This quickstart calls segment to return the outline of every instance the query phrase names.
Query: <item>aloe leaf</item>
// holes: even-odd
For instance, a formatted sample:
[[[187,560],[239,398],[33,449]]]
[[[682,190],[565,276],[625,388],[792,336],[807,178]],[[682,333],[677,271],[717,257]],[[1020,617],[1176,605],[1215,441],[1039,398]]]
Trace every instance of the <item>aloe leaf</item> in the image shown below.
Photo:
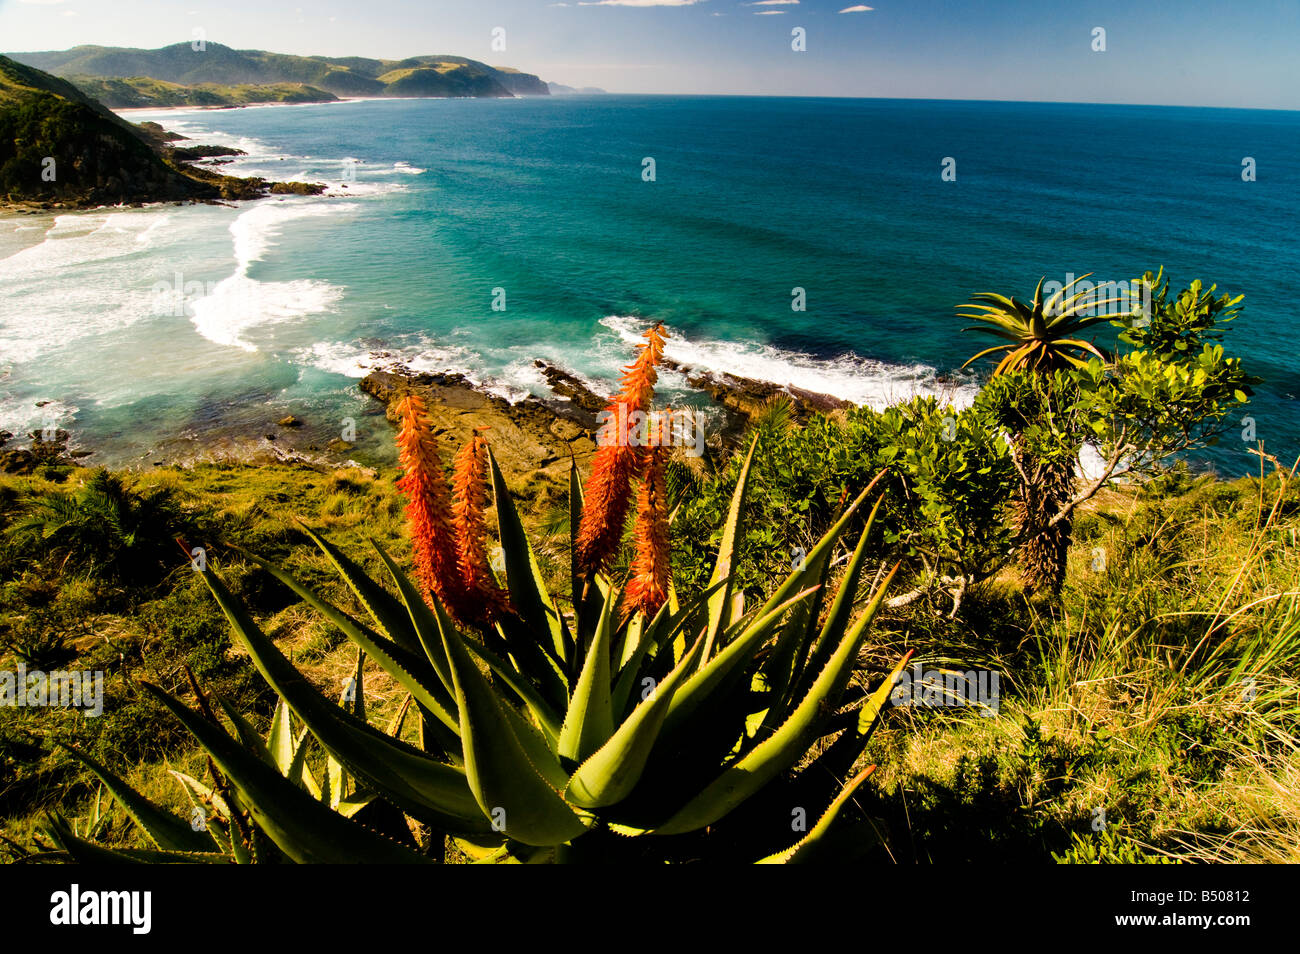
[[[536,637],[543,633],[548,634],[555,660],[563,660],[565,653],[564,636],[559,614],[549,593],[500,469],[489,449],[488,456],[507,586],[512,606]],[[512,651],[518,653],[520,649],[512,646]]]
[[[193,805],[200,808],[209,803],[219,816],[227,819],[231,818],[231,809],[222,795],[191,776],[176,770],[168,769],[169,773],[179,781]]]
[[[288,780],[302,787],[315,798],[321,800],[322,791],[314,776],[306,764],[306,756],[309,748],[306,743],[309,730],[304,728],[299,734],[294,750],[293,757],[285,774]]]
[[[449,710],[451,703],[449,691],[434,684],[438,681],[427,674],[437,671],[436,661],[431,667],[418,645],[413,651],[372,631],[330,603],[276,564],[249,554],[250,558],[274,576],[330,621],[354,643],[372,657],[381,668],[419,701],[422,706],[451,732],[441,734],[440,741],[447,742],[454,748],[454,734],[458,729],[458,721]],[[386,553],[376,544],[380,556],[393,574],[401,593],[402,581]],[[408,627],[419,628],[413,613],[409,613]]]
[[[437,620],[430,609],[429,604],[409,576],[392,558],[377,540],[371,538],[371,543],[391,576],[409,616],[418,644],[445,690],[444,704],[450,711],[452,687],[450,673],[441,645]],[[431,690],[436,691],[436,687],[430,686]]]
[[[575,544],[579,534],[584,503],[584,494],[575,458],[571,457],[571,463],[569,475],[569,531],[570,551],[571,597],[574,603],[575,629],[581,617],[579,602],[583,588],[577,548]],[[571,636],[565,647],[565,652],[560,661],[566,669],[573,664],[573,658],[576,651],[576,644]]]
[[[326,539],[299,520],[300,526],[325,554],[348,584],[359,601],[371,616],[381,634],[413,654],[420,653],[420,646],[411,630],[408,615],[400,602],[368,576],[361,567],[345,555]]]
[[[757,863],[768,864],[806,863],[817,860],[818,849],[825,849],[828,841],[827,835],[842,809],[855,792],[871,775],[877,766],[872,765],[857,775],[846,784],[811,830],[792,847],[763,859]]]
[[[287,775],[294,758],[295,749],[292,730],[291,714],[283,700],[279,700],[276,707],[268,733],[267,744],[273,763],[282,773]]]
[[[772,728],[782,720],[794,694],[794,688],[802,672],[813,642],[830,568],[829,560],[824,566],[818,589],[811,598],[796,605],[781,630],[767,658],[754,680],[754,688],[766,691],[770,704],[763,721],[763,731]]]
[[[212,851],[216,844],[207,832],[193,830],[189,823],[153,802],[133,788],[126,782],[90,756],[64,743],[64,748],[87,767],[100,779],[131,818],[160,849],[175,851]]]
[[[898,567],[894,566],[880,586],[859,619],[841,641],[834,654],[804,699],[787,720],[773,735],[759,743],[747,754],[723,770],[718,777],[667,821],[655,829],[656,834],[678,834],[711,825],[756,792],[798,759],[827,707],[835,704],[851,675],[857,653]]]
[[[467,781],[482,813],[509,837],[530,845],[545,846],[566,842],[586,832],[587,822],[576,814],[531,762],[500,699],[486,682],[454,626],[448,626],[441,633],[452,672],[460,718]]]
[[[819,635],[812,647],[805,667],[795,680],[791,695],[795,698],[802,696],[811,680],[821,671],[834,648],[839,642],[852,616],[853,606],[857,598],[863,568],[866,561],[866,549],[875,521],[884,499],[882,495],[875,503],[857,543]],[[787,710],[792,701],[787,699],[784,706]]]
[[[520,699],[537,721],[548,742],[548,746],[554,750],[559,736],[562,720],[529,682],[503,659],[489,650],[478,641],[462,635],[462,639],[475,655],[482,659],[497,677]]]
[[[619,591],[612,587],[608,594],[581,672],[573,692],[558,739],[558,752],[561,757],[580,762],[589,756],[609,739],[614,730],[611,688],[610,651]]]
[[[669,705],[665,734],[675,735],[680,731],[686,731],[690,719],[705,701],[716,692],[729,678],[742,671],[742,666],[770,636],[777,624],[789,609],[816,592],[817,587],[810,587],[787,601],[774,607],[744,626],[741,634],[733,639],[702,669],[696,671],[678,691]]]
[[[238,711],[230,702],[220,695],[214,692],[210,695],[230,721],[240,742],[260,756],[269,764],[275,765],[275,759],[268,745],[243,714]]]
[[[709,622],[705,646],[699,664],[702,668],[712,657],[718,635],[729,625],[732,606],[732,588],[733,568],[741,536],[741,516],[747,492],[751,467],[759,439],[754,437],[740,471],[730,504],[710,584],[726,581],[724,586],[709,599]]]
[[[443,830],[475,832],[487,826],[460,770],[433,760],[425,754],[359,720],[322,696],[253,622],[244,606],[234,598],[215,571],[209,570],[202,575],[231,624],[236,637],[249,654],[256,668],[331,755],[349,768],[352,773],[386,795],[408,813]]]
[[[904,654],[884,681],[868,698],[859,711],[855,734],[865,743],[878,724],[892,691],[908,661],[914,653],[910,650]]]
[[[429,863],[429,859],[359,824],[343,818],[285,779],[278,771],[247,751],[222,730],[153,684],[143,681],[142,686],[168,709],[190,732],[237,789],[258,827],[292,860],[299,863]]]
[[[660,647],[675,641],[712,594],[725,585],[726,581],[721,581],[698,594],[683,607],[671,600],[663,605],[643,633],[640,644],[619,672],[612,695],[612,709],[616,716],[626,713],[629,700],[640,676],[645,658],[657,653]],[[680,655],[674,661],[680,661]]]
[[[47,819],[46,830],[51,839],[77,864],[197,864],[201,863],[228,864],[231,860],[229,855],[215,851],[152,850],[146,849],[113,849],[90,842],[75,835],[63,819],[51,814]]]
[[[694,665],[703,648],[706,636],[702,633],[691,649],[663,681],[657,685],[601,748],[581,765],[570,780],[566,795],[568,800],[584,808],[594,808],[617,803],[628,795],[640,779],[657,738],[673,696]]]

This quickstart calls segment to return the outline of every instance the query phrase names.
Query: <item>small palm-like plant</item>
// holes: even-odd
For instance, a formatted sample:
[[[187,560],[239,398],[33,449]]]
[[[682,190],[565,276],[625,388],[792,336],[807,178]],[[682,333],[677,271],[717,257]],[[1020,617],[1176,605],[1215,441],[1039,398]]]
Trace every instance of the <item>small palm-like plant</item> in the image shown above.
[[[982,322],[964,329],[1003,338],[1006,342],[981,351],[964,363],[963,368],[988,355],[1001,356],[992,376],[1025,371],[1036,385],[1050,392],[1057,371],[1086,366],[1089,355],[1105,362],[1106,356],[1091,343],[1078,337],[1087,327],[1117,318],[1110,306],[1130,302],[1126,295],[1100,299],[1101,285],[1074,292],[1075,287],[1091,276],[1090,272],[1067,284],[1045,300],[1043,296],[1044,275],[1029,303],[994,293],[978,293],[956,313],[961,318]],[[1012,449],[1022,481],[1013,518],[1020,541],[1020,564],[1024,583],[1034,589],[1057,592],[1063,582],[1070,534],[1069,521],[1052,522],[1073,493],[1075,460],[1067,457],[1049,461],[1029,459],[1023,433],[1012,434]]]
[[[962,330],[971,330],[1003,338],[1006,342],[981,351],[966,362],[965,367],[988,355],[1003,355],[993,373],[997,375],[1010,371],[1023,370],[1046,373],[1072,366],[1083,366],[1087,361],[1079,355],[1091,355],[1104,360],[1104,355],[1092,344],[1077,337],[1087,327],[1116,318],[1106,308],[1126,300],[1121,296],[1098,301],[1097,290],[1091,287],[1082,291],[1070,292],[1076,285],[1089,277],[1089,273],[1066,285],[1049,299],[1043,300],[1042,291],[1046,277],[1041,278],[1029,303],[994,293],[978,293],[956,313],[958,317],[983,323]]]
[[[174,535],[188,526],[186,515],[171,493],[165,488],[139,490],[122,477],[97,468],[81,486],[70,492],[56,491],[30,498],[24,504],[24,513],[6,531],[20,553],[48,555],[86,573],[111,579],[142,582],[159,572],[174,552]]]
[[[214,786],[180,778],[206,821],[202,832],[143,798],[102,765],[85,759],[158,847],[113,853],[139,860],[440,861],[445,838],[472,859],[488,862],[603,859],[683,860],[722,856],[779,862],[823,859],[858,839],[828,839],[828,828],[869,770],[834,792],[824,780],[843,778],[861,754],[904,661],[872,691],[850,686],[859,654],[893,573],[867,594],[867,547],[876,510],[860,520],[869,486],[764,602],[747,611],[732,584],[753,448],[739,476],[709,587],[680,599],[671,585],[662,448],[637,447],[626,432],[600,446],[584,493],[575,468],[570,476],[571,611],[551,596],[495,461],[486,445],[460,455],[450,493],[420,401],[403,402],[401,440],[418,584],[376,543],[389,585],[381,585],[318,533],[306,530],[349,586],[365,614],[351,615],[269,561],[251,557],[358,645],[358,669],[341,705],[321,694],[265,635],[212,568],[203,574],[242,647],[283,701],[266,742],[231,708],[218,700],[233,728],[225,728],[202,693],[198,712],[151,684],[146,688],[192,732],[214,763]],[[420,745],[401,739],[406,709],[385,730],[367,720],[359,675],[369,659],[408,693],[407,708],[419,719]],[[654,330],[615,403],[648,408],[662,332]],[[479,535],[490,483],[505,573],[499,582],[466,535]],[[605,569],[620,541],[623,514],[636,502],[635,556],[627,582],[611,579]],[[49,831],[64,852],[76,859],[108,856],[55,817]],[[833,556],[854,524],[864,524],[831,594]],[[831,805],[814,825],[794,826],[810,792]],[[326,770],[319,780],[310,768],[308,734],[325,750]],[[809,747],[836,732],[839,738],[808,759]],[[413,838],[407,819],[424,825],[423,845]]]

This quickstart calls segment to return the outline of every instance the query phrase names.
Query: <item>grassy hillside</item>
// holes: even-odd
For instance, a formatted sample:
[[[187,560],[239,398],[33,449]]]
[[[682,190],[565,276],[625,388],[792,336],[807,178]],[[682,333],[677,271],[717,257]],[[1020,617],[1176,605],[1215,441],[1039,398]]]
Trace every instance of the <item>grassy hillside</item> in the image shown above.
[[[0,199],[11,201],[57,201],[100,204],[146,200],[216,198],[222,194],[218,186],[193,179],[163,160],[135,128],[64,81],[0,56]]]
[[[984,587],[955,621],[918,604],[886,611],[860,664],[867,679],[907,648],[928,666],[990,666],[1003,672],[1000,709],[993,719],[962,708],[891,707],[865,758],[881,765],[863,806],[889,834],[889,861],[991,860],[1008,861],[1300,860],[1295,723],[1300,614],[1293,588],[1300,574],[1296,488],[1277,475],[1228,483],[1183,478],[1154,489],[1104,495],[1084,520],[1059,608],[1045,609],[1009,580]],[[356,664],[355,647],[231,546],[278,558],[329,599],[350,607],[352,596],[293,523],[301,514],[372,571],[379,571],[371,536],[405,565],[410,559],[393,472],[215,464],[115,478],[84,469],[50,468],[29,477],[0,477],[0,667],[106,669],[105,715],[93,719],[65,709],[0,709],[0,853],[18,854],[42,843],[36,828],[45,810],[60,809],[84,832],[121,846],[145,846],[140,830],[58,742],[70,742],[115,768],[153,799],[188,818],[189,804],[167,768],[205,779],[205,759],[178,725],[138,688],[141,678],[184,693],[190,673],[266,731],[275,699],[231,641],[225,619],[171,537],[202,543],[281,649],[325,693],[336,695]],[[552,528],[567,525],[565,513],[530,514],[542,570],[557,586],[569,571],[569,554]],[[367,710],[381,726],[400,712],[404,693],[372,665],[363,677]],[[1258,694],[1245,699],[1234,667],[1245,653],[1268,661],[1257,673]],[[135,536],[124,550],[118,531],[96,519],[112,498]],[[63,528],[41,547],[33,544],[29,529],[57,512]],[[1094,570],[1091,555],[1098,545],[1117,555],[1105,573]],[[1103,834],[1091,826],[1098,807],[1107,813]]]
[[[70,80],[78,89],[111,109],[184,106],[232,106],[271,103],[314,103],[335,101],[339,98],[330,92],[300,83],[222,85],[213,83],[188,86],[145,77],[105,78],[75,76]]]
[[[10,204],[79,207],[136,202],[259,198],[269,193],[318,194],[324,186],[305,183],[270,183],[258,178],[235,178],[184,164],[185,151],[174,151],[162,129],[154,124],[140,126],[127,122],[65,80],[0,56],[0,202]]]
[[[511,69],[500,69],[462,57],[436,55],[415,57],[397,61],[350,57],[337,58],[296,56],[253,50],[237,50],[215,43],[208,43],[203,50],[193,50],[190,44],[182,43],[154,50],[83,46],[64,51],[13,53],[17,61],[65,77],[104,79],[142,77],[185,86],[219,85],[224,86],[303,84],[339,96],[504,97],[514,95],[550,95],[547,85],[536,76]]]

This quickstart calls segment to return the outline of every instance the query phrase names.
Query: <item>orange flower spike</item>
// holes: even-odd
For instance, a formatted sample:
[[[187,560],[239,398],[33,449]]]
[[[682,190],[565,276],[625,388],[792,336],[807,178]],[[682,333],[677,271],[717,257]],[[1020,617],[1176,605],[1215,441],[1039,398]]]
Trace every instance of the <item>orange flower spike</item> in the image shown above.
[[[464,611],[472,617],[485,621],[508,609],[506,596],[491,573],[485,543],[487,539],[485,515],[487,504],[487,441],[475,434],[462,448],[455,458],[453,480],[454,493],[453,514],[457,546],[458,569],[465,596]]]
[[[664,471],[664,450],[657,446],[647,450],[643,478],[638,496],[638,509],[634,533],[635,541],[635,555],[631,569],[631,578],[624,597],[624,612],[628,617],[639,611],[651,618],[667,600],[670,569],[669,519]]]
[[[631,446],[628,432],[632,412],[647,410],[651,402],[666,336],[660,323],[645,332],[646,343],[634,364],[626,369],[622,379],[623,393],[604,411],[609,418],[598,436],[599,446],[593,458],[592,469],[584,488],[584,507],[576,543],[579,566],[588,574],[599,571],[618,547],[631,498],[631,483],[641,466],[637,449]]]
[[[407,498],[406,515],[412,540],[417,577],[426,592],[432,591],[443,605],[450,610],[458,606],[462,597],[453,529],[453,517],[450,495],[438,450],[438,443],[429,425],[425,401],[419,394],[409,393],[398,402],[400,425],[397,441],[403,475],[397,482],[397,486]]]
[[[636,361],[630,367],[626,368],[621,380],[623,391],[620,400],[629,406],[629,410],[648,411],[653,395],[654,386],[657,382],[657,366],[662,358],[666,336],[662,323],[658,323],[644,333],[647,343],[643,345]]]

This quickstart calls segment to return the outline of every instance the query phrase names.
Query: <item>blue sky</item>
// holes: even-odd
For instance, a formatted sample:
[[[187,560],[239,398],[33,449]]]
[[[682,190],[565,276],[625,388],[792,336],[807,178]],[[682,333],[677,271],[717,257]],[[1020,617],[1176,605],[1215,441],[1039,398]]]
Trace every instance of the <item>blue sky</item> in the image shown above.
[[[79,44],[154,47],[187,40],[200,28],[211,42],[291,53],[399,58],[422,53],[453,53],[534,72],[551,81],[629,92],[918,97],[1300,108],[1300,0],[987,0],[983,2],[936,2],[932,0],[870,0],[870,10],[852,0],[599,0],[364,0],[0,0],[0,49],[8,51],[62,49]],[[806,52],[791,50],[792,29],[806,31]],[[505,52],[490,48],[495,27],[505,29]],[[1097,26],[1105,29],[1106,52],[1092,50]]]

